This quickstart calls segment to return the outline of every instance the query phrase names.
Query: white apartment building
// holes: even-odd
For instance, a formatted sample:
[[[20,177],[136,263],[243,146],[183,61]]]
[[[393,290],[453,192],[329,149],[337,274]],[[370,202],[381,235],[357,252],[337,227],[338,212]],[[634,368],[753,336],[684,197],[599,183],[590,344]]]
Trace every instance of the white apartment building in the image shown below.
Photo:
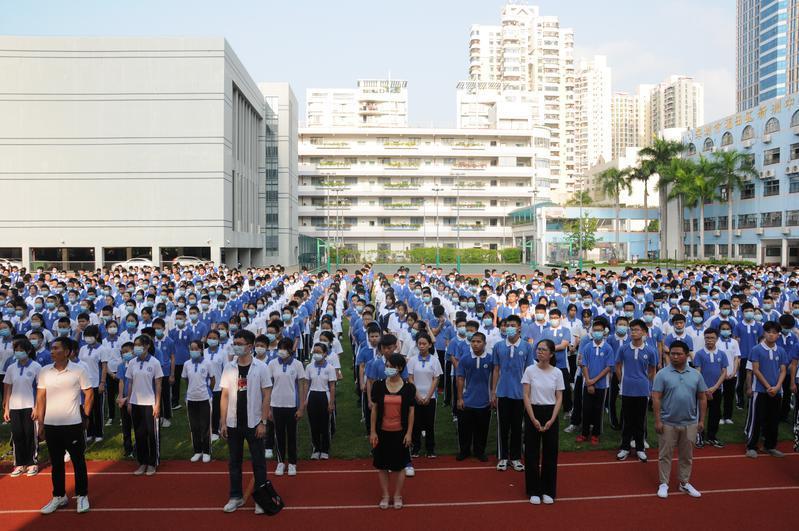
[[[306,113],[306,124],[310,127],[408,127],[408,116],[407,81],[389,79],[385,80],[363,79],[357,81],[356,89],[311,89],[307,90]]]
[[[611,71],[605,56],[595,56],[594,58],[581,60],[577,69],[575,89],[576,101],[576,132],[575,171],[576,175],[585,175],[592,166],[609,161],[612,155],[612,114]]]
[[[648,105],[649,90],[651,86],[641,84],[635,94],[624,92],[615,92],[612,97],[611,112],[612,142],[611,159],[616,159],[625,156],[627,148],[647,145],[648,141],[645,137],[646,120]]]
[[[381,253],[399,254],[417,247],[448,247],[498,249],[511,245],[511,230],[507,215],[512,210],[546,198],[549,184],[549,130],[541,127],[524,130],[478,129],[354,128],[307,127],[300,130],[299,159],[300,232],[358,252],[365,259],[374,259]]]
[[[472,80],[502,82],[502,89],[513,91],[523,90],[541,95],[544,104],[542,124],[551,130],[550,146],[551,174],[553,179],[558,181],[557,193],[565,195],[575,172],[576,129],[575,116],[575,68],[573,56],[574,40],[573,29],[561,28],[558,17],[541,15],[537,6],[509,3],[502,7],[500,25],[472,25],[470,32],[469,51],[469,75]]]
[[[543,95],[519,90],[510,90],[499,82],[488,82],[468,80],[459,82],[456,87],[456,112],[458,129],[484,129],[488,128],[509,129],[529,129],[536,125],[540,124],[543,118]]]
[[[645,145],[649,145],[654,136],[667,129],[694,128],[704,123],[704,89],[702,83],[696,81],[691,77],[679,75],[672,75],[666,80],[652,87],[649,93],[649,103],[644,125],[644,135]]]
[[[588,175],[586,191],[588,191],[594,203],[606,206],[614,206],[616,198],[609,196],[602,191],[598,175],[607,169],[611,168],[622,169],[631,168],[639,165],[640,161],[638,154],[640,147],[626,147],[621,156],[594,166],[588,171]],[[619,204],[626,207],[644,207],[644,182],[634,180],[631,184],[631,192],[623,190],[619,197]],[[647,183],[646,187],[647,197],[648,208],[659,207],[660,200],[656,185],[657,176],[653,176]]]
[[[194,255],[233,265],[257,265],[278,260],[287,265],[296,264],[295,242],[287,235],[286,256],[267,248],[266,237],[270,229],[264,200],[266,154],[259,139],[264,130],[265,104],[263,95],[224,38],[0,37],[0,172],[3,176],[4,207],[0,228],[1,255],[21,260],[25,266],[90,269],[133,257],[147,257],[157,264],[180,255]]]

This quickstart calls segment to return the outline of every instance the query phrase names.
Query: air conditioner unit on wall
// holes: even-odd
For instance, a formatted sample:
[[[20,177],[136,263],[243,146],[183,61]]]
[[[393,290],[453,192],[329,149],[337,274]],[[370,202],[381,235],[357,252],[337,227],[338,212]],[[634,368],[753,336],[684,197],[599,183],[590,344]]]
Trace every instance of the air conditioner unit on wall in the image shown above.
[[[764,134],[762,138],[762,142],[765,144],[767,144],[771,143],[772,138],[771,135],[772,134]]]
[[[756,234],[761,235],[764,233],[764,229],[762,228],[756,228],[755,230]]]
[[[742,233],[741,229],[737,229],[734,234],[735,234],[735,236],[739,237],[743,234]]]
[[[715,230],[714,233],[715,236],[717,237],[721,235],[721,231],[719,230]]]

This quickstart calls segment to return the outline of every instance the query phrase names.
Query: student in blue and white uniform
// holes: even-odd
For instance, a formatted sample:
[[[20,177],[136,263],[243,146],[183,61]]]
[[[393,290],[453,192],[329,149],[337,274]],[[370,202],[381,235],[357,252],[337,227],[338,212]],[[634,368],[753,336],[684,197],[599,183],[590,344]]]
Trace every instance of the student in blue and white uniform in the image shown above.
[[[128,406],[128,402],[130,394],[130,382],[126,376],[127,367],[129,362],[134,358],[133,350],[135,345],[131,342],[126,342],[120,346],[120,353],[121,361],[117,368],[116,377],[118,384],[117,404],[120,410],[121,430],[123,438],[123,450],[126,458],[133,458],[132,421]]]
[[[575,439],[580,443],[590,439],[591,445],[597,445],[602,431],[602,415],[605,401],[605,397],[610,381],[610,374],[615,364],[615,357],[612,348],[605,338],[606,322],[603,317],[594,321],[591,331],[591,340],[580,347],[580,351],[578,356],[580,369],[582,374],[581,383],[583,387],[582,398],[582,433]]]
[[[635,318],[630,324],[631,341],[621,346],[617,352],[616,367],[616,372],[620,385],[620,391],[622,398],[622,435],[620,449],[617,455],[617,460],[625,460],[630,453],[631,441],[635,441],[637,457],[642,463],[647,461],[644,443],[647,407],[651,389],[651,382],[654,377],[658,359],[658,352],[644,341],[647,325],[641,320]]]
[[[779,414],[783,381],[787,376],[788,355],[777,343],[781,328],[777,322],[769,321],[763,325],[763,340],[751,350],[749,360],[752,365],[753,392],[750,401],[745,431],[747,436],[747,446],[746,457],[757,458],[757,447],[761,434],[765,437],[764,448],[767,453],[775,457],[784,457],[783,453],[776,448],[778,432]]]
[[[306,403],[306,375],[302,364],[295,356],[294,346],[295,342],[288,338],[283,338],[278,344],[278,357],[267,364],[272,381],[271,404],[272,416],[275,423],[275,434],[277,454],[277,463],[275,474],[279,476],[283,475],[288,464],[288,476],[296,476],[297,452],[297,421],[304,415]]]
[[[160,362],[155,356],[155,347],[151,339],[145,335],[140,335],[134,342],[134,354],[135,358],[127,364],[126,377],[130,382],[130,394],[128,402],[128,410],[131,416],[136,440],[136,455],[139,466],[134,475],[154,475],[159,461],[159,425],[161,388],[163,375]]]
[[[737,376],[739,372],[739,366],[741,362],[739,344],[732,336],[732,327],[730,322],[722,322],[720,325],[720,338],[718,344],[718,348],[726,354],[728,363],[727,367],[727,371],[723,385],[722,392],[723,400],[722,423],[727,424],[733,424],[732,416],[736,390]]]
[[[11,424],[11,435],[14,458],[14,468],[10,474],[11,477],[17,477],[25,473],[29,476],[35,476],[38,472],[37,460],[38,448],[37,424],[35,418],[35,391],[38,375],[41,367],[33,358],[34,349],[28,340],[24,338],[19,338],[13,342],[13,355],[14,363],[8,366],[3,381],[4,385],[3,416],[4,422]]]
[[[522,427],[524,410],[521,378],[526,368],[535,362],[533,350],[530,344],[521,338],[521,319],[516,315],[510,315],[504,320],[506,339],[496,344],[492,352],[494,363],[493,373],[492,402],[497,409],[497,431],[498,458],[497,471],[507,470],[509,459],[514,470],[521,472],[525,469],[521,461],[522,453]]]
[[[327,361],[327,344],[317,343],[312,348],[312,359],[305,369],[305,379],[308,383],[308,392],[306,400],[311,435],[312,449],[311,459],[328,459],[330,451],[331,427],[331,420],[335,410],[335,400],[337,376],[335,367]]]
[[[219,421],[220,417],[219,413],[221,392],[221,376],[225,366],[229,363],[228,356],[225,350],[220,347],[220,333],[216,330],[212,330],[208,332],[206,343],[207,347],[203,355],[204,359],[210,363],[210,372],[214,379],[214,385],[211,390],[212,396],[211,437],[211,442],[218,440],[219,434]]]
[[[492,355],[485,352],[485,335],[477,331],[471,338],[468,351],[460,357],[456,370],[457,392],[458,426],[459,452],[456,458],[459,462],[473,454],[479,461],[486,462],[488,459],[485,453],[490,417],[490,396],[492,385],[494,361]]]
[[[188,417],[194,454],[191,458],[190,462],[196,462],[201,459],[205,464],[211,461],[211,401],[212,397],[211,390],[215,385],[215,374],[214,363],[203,356],[203,342],[198,340],[192,340],[189,345],[190,360],[184,366],[182,376],[187,382],[186,396]]]
[[[718,448],[723,448],[724,444],[717,439],[718,428],[721,420],[722,392],[722,386],[728,370],[728,359],[726,354],[717,347],[719,334],[718,330],[714,328],[707,328],[704,333],[704,347],[696,352],[694,359],[694,366],[701,373],[707,388],[707,418],[704,432],[697,433],[696,448],[702,448],[706,442]]]
[[[426,454],[428,458],[435,458],[435,424],[438,382],[443,372],[438,357],[433,351],[434,341],[427,333],[423,332],[416,337],[417,354],[409,359],[407,366],[409,384],[414,384],[416,391],[415,418],[413,428],[411,453],[412,457],[420,455],[422,434],[424,430]]]
[[[102,362],[107,357],[100,341],[100,334],[99,327],[95,325],[88,325],[83,333],[83,339],[84,345],[79,349],[78,359],[86,365],[90,383],[93,389],[95,400],[88,421],[88,426],[86,430],[87,442],[96,441],[100,443],[103,439],[104,413],[105,405],[104,400],[105,396],[106,374]]]

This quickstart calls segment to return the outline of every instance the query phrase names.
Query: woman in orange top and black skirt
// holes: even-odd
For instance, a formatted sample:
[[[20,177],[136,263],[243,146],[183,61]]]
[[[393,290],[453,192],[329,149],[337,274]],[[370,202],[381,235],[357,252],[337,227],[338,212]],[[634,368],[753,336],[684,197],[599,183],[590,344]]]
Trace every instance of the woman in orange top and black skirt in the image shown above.
[[[379,471],[379,476],[382,493],[382,498],[379,505],[381,509],[387,509],[389,505],[389,475],[391,471],[398,473],[394,495],[394,509],[402,509],[402,489],[405,478],[405,468],[410,461],[409,449],[411,445],[414,419],[414,406],[416,391],[414,385],[403,381],[401,375],[407,363],[403,355],[395,353],[386,358],[386,380],[381,380],[374,383],[371,389],[373,406],[371,414],[371,424],[370,439],[373,449],[373,464]]]

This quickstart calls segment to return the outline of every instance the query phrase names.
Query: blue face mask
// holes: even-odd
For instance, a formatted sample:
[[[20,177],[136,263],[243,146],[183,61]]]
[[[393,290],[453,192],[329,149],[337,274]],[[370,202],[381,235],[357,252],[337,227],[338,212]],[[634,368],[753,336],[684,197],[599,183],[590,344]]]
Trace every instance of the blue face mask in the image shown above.
[[[126,328],[129,330],[133,330],[137,328],[137,323],[132,321],[127,321],[126,324]]]
[[[624,325],[618,325],[616,328],[616,333],[621,336],[626,335],[626,334],[628,330],[628,326]]]
[[[10,330],[7,328],[3,329],[0,329],[0,337],[6,337],[10,336]]]
[[[38,348],[40,341],[39,339],[31,339],[30,341],[31,345],[35,348]]]
[[[143,346],[134,346],[133,350],[134,354],[134,355],[139,357],[143,355],[145,351]]]
[[[386,367],[385,370],[386,377],[390,378],[396,376],[398,373],[398,369],[391,367]]]
[[[134,354],[131,352],[127,352],[122,354],[122,359],[127,362],[134,358]]]
[[[483,324],[485,327],[488,327],[492,325],[493,321],[491,318],[487,318],[482,320]]]
[[[517,328],[514,326],[509,326],[507,327],[506,328],[506,332],[507,336],[512,338],[516,336],[517,332]]]
[[[602,331],[592,331],[592,336],[594,340],[599,341],[603,339],[604,337],[604,332]]]
[[[721,337],[725,338],[729,338],[731,335],[731,330],[724,329],[720,331],[720,333]]]
[[[197,358],[198,360],[201,355],[201,352],[199,351],[193,350],[189,352],[191,359],[196,360]]]
[[[15,359],[19,361],[23,360],[27,357],[27,353],[24,351],[14,351],[14,355]]]

